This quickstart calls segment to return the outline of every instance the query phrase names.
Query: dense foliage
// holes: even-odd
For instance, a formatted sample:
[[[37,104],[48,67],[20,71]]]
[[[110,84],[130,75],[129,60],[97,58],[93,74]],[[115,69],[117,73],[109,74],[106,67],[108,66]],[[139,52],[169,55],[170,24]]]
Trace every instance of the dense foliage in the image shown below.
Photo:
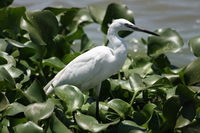
[[[45,95],[43,88],[55,75],[59,71],[72,60],[79,55],[96,46],[87,36],[84,30],[84,26],[94,23],[101,25],[101,31],[106,35],[108,27],[112,20],[118,18],[124,18],[134,23],[134,14],[125,5],[113,3],[106,8],[99,7],[95,5],[89,5],[83,8],[60,8],[48,7],[41,11],[26,11],[26,7],[9,7],[9,1],[3,4],[0,10],[0,87],[0,132],[7,133],[70,133],[75,132],[79,133],[96,132],[112,133],[116,132],[121,133],[156,133],[183,132],[192,133],[198,131],[199,126],[200,96],[200,88],[198,84],[200,81],[200,46],[200,36],[193,37],[188,42],[189,47],[193,54],[198,58],[186,66],[181,68],[172,65],[165,54],[167,52],[176,52],[182,48],[183,44],[182,39],[176,31],[170,28],[155,30],[162,37],[149,36],[147,40],[143,39],[138,41],[147,46],[147,54],[134,57],[128,56],[124,65],[121,70],[103,82],[100,98],[100,124],[95,118],[95,95],[93,90],[82,92],[76,87],[69,85],[65,85],[55,88],[55,94],[48,96]],[[73,50],[73,43],[78,40],[80,43],[80,51]],[[120,32],[120,36],[126,37],[130,32]],[[105,39],[102,44],[106,46],[109,42]]]

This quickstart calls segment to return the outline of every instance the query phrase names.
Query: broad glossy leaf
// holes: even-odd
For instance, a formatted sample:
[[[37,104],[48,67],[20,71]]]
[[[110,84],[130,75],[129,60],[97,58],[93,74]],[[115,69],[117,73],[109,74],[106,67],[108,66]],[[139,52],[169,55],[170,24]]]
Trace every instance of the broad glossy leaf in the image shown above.
[[[128,115],[130,111],[130,107],[131,108],[129,104],[126,102],[120,99],[114,99],[110,101],[106,104],[110,107],[108,108],[110,108],[114,110],[119,116],[120,117],[123,119],[125,119]]]
[[[52,99],[48,99],[47,102],[43,103],[36,103],[28,105],[25,109],[24,113],[27,119],[34,122],[35,123],[36,123],[40,120],[42,120],[50,117],[53,112],[54,108],[54,105],[51,100]]]
[[[164,78],[162,76],[158,75],[150,75],[150,76],[144,79],[143,78],[143,82],[148,86],[152,86],[155,82],[156,84],[156,80],[157,81],[162,78]]]
[[[23,17],[21,24],[21,28],[27,31],[28,32],[32,42],[36,44],[43,45],[45,45],[51,42],[56,35],[57,35],[58,31],[58,22],[55,16],[49,11],[46,10],[42,11],[30,11],[26,12],[24,16]]]
[[[2,0],[0,6],[0,8],[6,7],[10,5],[11,3],[12,5],[13,0]]]
[[[134,122],[129,120],[126,120],[122,121],[119,125],[118,129],[118,133],[147,133],[147,129],[143,127],[138,125]]]
[[[10,8],[4,8],[0,9],[0,20],[4,20],[3,21],[0,26],[0,30],[1,28],[0,32],[2,32],[1,30],[7,29],[11,30],[14,34],[18,34],[20,31],[20,23],[21,17],[24,13],[26,10],[26,8],[24,7],[20,7],[14,8],[8,7]]]
[[[63,69],[65,66],[65,64],[64,63],[60,61],[61,60],[55,57],[51,57],[51,58],[43,60],[43,65],[45,65],[57,68],[59,70]]]
[[[129,77],[129,81],[133,91],[135,91],[135,93],[136,93],[141,90],[145,88],[143,87],[145,87],[139,74],[134,73]]]
[[[196,106],[193,100],[189,102],[188,102],[185,104],[183,106],[180,111],[179,115],[177,119],[175,128],[181,128],[188,125],[189,123],[193,121],[196,115]]]
[[[104,18],[106,10],[107,9],[94,5],[88,5],[88,9],[91,16],[96,23],[102,24],[102,22]]]
[[[174,53],[178,51],[182,48],[183,44],[184,44],[182,39],[178,33],[175,30],[168,28],[164,29],[160,29],[155,31],[156,33],[160,35],[160,37],[154,36],[150,36],[148,37],[148,41],[147,46],[148,44],[148,53],[150,56],[154,56],[168,52],[172,52]]]
[[[28,99],[34,102],[35,101],[40,102],[44,102],[46,97],[45,93],[44,92],[42,86],[38,80],[34,80],[34,81],[30,86],[25,92],[26,95],[27,93],[27,98],[30,98]]]
[[[75,114],[75,118],[78,125],[79,126],[83,129],[94,133],[100,132],[105,130],[109,127],[108,126],[117,124],[119,121],[120,120],[109,123],[105,124],[99,124],[97,120],[93,117],[86,115],[78,113],[79,114]]]
[[[15,102],[13,103],[12,103],[9,105],[8,106],[4,111],[3,114],[3,116],[13,116],[19,113],[24,112],[24,110],[25,106],[19,103]]]
[[[13,66],[15,67],[16,66],[16,62],[14,58],[10,55],[8,55],[8,53],[1,51],[0,52],[0,59],[3,60],[5,60],[1,62],[0,60],[1,66],[2,67],[3,67],[7,69],[8,69]]]
[[[49,123],[50,128],[53,133],[72,133],[58,118],[53,114],[50,120],[50,125]]]
[[[27,59],[27,57],[31,59],[33,61],[40,61],[40,59],[44,56],[45,52],[45,51],[44,47],[41,46],[34,43],[30,41],[29,41],[24,44],[26,47],[22,49],[19,49],[21,58],[24,59],[28,60]]]
[[[9,39],[8,38],[4,40],[7,42],[7,43],[19,48],[22,48],[27,47],[25,45],[15,40]]]
[[[149,119],[152,115],[154,110],[157,106],[155,104],[151,103],[147,104],[146,104],[142,110],[143,114]]]
[[[195,56],[199,57],[200,55],[200,35],[198,36],[196,36],[189,39],[188,45],[191,51]]]
[[[20,124],[15,127],[14,126],[14,131],[17,133],[28,133],[26,132],[31,133],[43,133],[43,128],[40,127],[34,123],[30,121],[23,124]]]
[[[89,39],[86,34],[83,34],[82,36],[81,43],[81,47],[80,51],[84,52],[91,49],[91,48],[95,47],[92,41],[90,40]]]
[[[0,67],[0,78],[6,79],[4,80],[11,82],[9,83],[15,84],[15,80],[13,78],[9,73],[4,67]]]
[[[54,88],[55,92],[56,95],[62,100],[66,103],[66,105],[68,108],[67,112],[71,113],[76,110],[80,108],[81,108],[82,104],[83,106],[84,101],[84,97],[82,92],[77,87],[69,85],[64,85]]]
[[[186,103],[184,102],[188,102],[188,100],[192,100],[195,96],[196,95],[195,92],[191,92],[193,91],[188,88],[190,87],[180,84],[179,84],[176,89],[176,94],[178,94],[180,98],[180,101],[182,105]]]
[[[99,102],[99,112],[100,120],[104,122],[107,122],[108,121],[106,117],[107,117],[107,115],[109,112],[108,113],[109,107],[106,103],[102,102]],[[91,116],[96,117],[96,102],[93,102],[88,109],[87,114]]]
[[[55,7],[47,7],[42,10],[49,10],[50,11],[56,16],[69,10],[71,10],[67,8]]]
[[[166,67],[170,66],[170,62],[168,58],[165,54],[161,54],[153,58],[153,62],[156,67],[162,69],[166,68]]]
[[[181,107],[181,104],[179,98],[180,97],[174,96],[170,98],[165,102],[163,109],[163,115],[167,121],[170,126],[173,127],[174,127],[177,119],[177,116]]]
[[[0,112],[4,110],[9,106],[9,102],[7,98],[4,94],[0,93]]]
[[[134,23],[134,14],[131,10],[130,11],[126,5],[122,4],[114,3],[110,3],[112,4],[108,5],[105,15],[103,20],[101,29],[104,34],[107,34],[107,31],[109,27],[107,26],[112,23],[113,19],[116,19],[123,18],[130,21],[130,22]],[[128,35],[133,32],[124,31],[120,31],[122,32],[119,32],[119,36],[124,37]]]
[[[150,120],[148,122],[148,128],[154,130],[159,130],[163,125],[163,121],[159,114],[159,112],[158,114],[155,110],[152,115]]]
[[[184,72],[184,80],[186,85],[192,85],[200,82],[200,58],[197,58],[197,59],[190,63],[186,68]]]

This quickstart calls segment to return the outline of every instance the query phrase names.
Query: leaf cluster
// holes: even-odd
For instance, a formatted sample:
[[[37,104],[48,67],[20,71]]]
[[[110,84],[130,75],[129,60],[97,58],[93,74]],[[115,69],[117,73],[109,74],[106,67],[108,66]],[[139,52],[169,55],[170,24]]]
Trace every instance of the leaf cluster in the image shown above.
[[[124,66],[116,73],[102,83],[99,108],[100,116],[100,123],[95,118],[95,107],[96,109],[95,96],[93,89],[82,93],[77,87],[70,85],[65,85],[55,88],[55,94],[46,97],[43,88],[54,76],[72,60],[81,54],[96,46],[88,37],[84,29],[85,26],[95,23],[100,25],[102,33],[106,36],[109,25],[113,19],[124,18],[134,23],[134,13],[128,9],[126,5],[115,3],[111,3],[105,9],[96,5],[91,5],[81,8],[64,8],[48,7],[40,11],[26,11],[26,7],[9,7],[11,0],[4,0],[0,8],[0,21],[1,19],[0,31],[0,132],[6,133],[45,133],[100,132],[111,133],[115,132],[122,133],[170,133],[184,132],[191,133],[199,130],[200,92],[199,81],[200,83],[200,46],[200,36],[192,37],[188,42],[188,46],[197,58],[189,64],[180,68],[171,64],[165,53],[170,52],[174,53],[181,49],[184,43],[181,37],[175,30],[170,28],[160,29],[155,31],[161,37],[150,36],[146,39],[141,39],[142,44],[147,45],[147,54],[134,57],[128,55]],[[80,50],[76,51],[73,46],[76,41],[80,42]],[[131,32],[119,32],[120,37],[126,37]],[[106,46],[109,42],[105,39],[101,44]]]

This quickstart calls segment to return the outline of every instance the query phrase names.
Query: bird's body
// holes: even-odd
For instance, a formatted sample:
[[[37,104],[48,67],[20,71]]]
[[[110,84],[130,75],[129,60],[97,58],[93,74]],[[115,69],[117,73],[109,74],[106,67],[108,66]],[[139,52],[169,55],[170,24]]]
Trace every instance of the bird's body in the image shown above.
[[[72,61],[62,70],[44,87],[44,91],[48,94],[52,93],[54,89],[54,87],[56,87],[67,84],[76,86],[83,91],[86,90],[93,88],[95,89],[97,98],[96,110],[97,120],[98,118],[98,99],[100,91],[101,86],[101,82],[112,75],[120,69],[123,65],[126,59],[127,53],[127,47],[125,42],[124,39],[118,36],[118,32],[122,30],[131,31],[139,31],[144,32],[158,36],[160,36],[155,33],[135,26],[135,25],[128,21],[124,19],[118,19],[113,21],[108,30],[107,37],[108,38],[110,43],[113,45],[113,49],[110,48],[105,46],[99,46],[94,48],[79,56]]]
[[[68,84],[76,86],[83,91],[94,87],[101,83],[104,80],[109,77],[120,69],[124,63],[126,59],[127,53],[127,47],[125,42],[122,38],[118,36],[118,32],[122,29],[118,28],[115,27],[119,25],[111,25],[108,31],[108,38],[111,44],[113,44],[113,49],[110,48],[105,46],[99,46],[94,48],[79,56],[72,61],[63,69],[46,85],[44,89],[47,95],[53,92],[53,87],[62,86],[60,85]],[[116,33],[117,34],[112,34],[112,33]]]

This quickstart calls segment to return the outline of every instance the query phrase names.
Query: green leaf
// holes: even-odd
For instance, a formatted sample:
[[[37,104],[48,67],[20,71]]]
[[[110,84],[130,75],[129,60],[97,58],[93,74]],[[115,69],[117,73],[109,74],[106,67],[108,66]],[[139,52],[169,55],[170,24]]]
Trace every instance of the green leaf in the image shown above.
[[[54,108],[54,104],[52,103],[51,99],[48,99],[47,102],[43,103],[36,103],[28,105],[25,109],[24,113],[27,119],[33,121],[35,123],[36,123],[40,120],[42,120],[50,117],[53,112]]]
[[[186,85],[192,85],[200,82],[200,58],[197,58],[197,59],[190,63],[186,68],[184,72],[184,80]]]
[[[199,53],[200,49],[200,35],[198,36],[196,36],[189,39],[188,44],[189,47],[192,53],[197,57],[199,57],[200,55],[200,51]]]
[[[17,133],[28,133],[26,132],[31,133],[43,133],[43,129],[34,123],[30,121],[23,124],[20,124],[15,127],[14,126],[14,131]]]
[[[31,39],[33,43],[41,45],[45,45],[51,42],[56,35],[57,35],[58,31],[58,22],[56,18],[50,11],[45,10],[43,11],[32,11],[26,12],[24,16],[23,17],[21,24],[21,28],[25,30],[29,33],[30,39]]]
[[[107,34],[107,31],[109,27],[107,26],[112,23],[113,19],[116,19],[123,18],[133,23],[134,25],[134,13],[130,10],[129,10],[127,6],[123,4],[114,3],[110,3],[112,4],[108,5],[104,18],[102,24],[101,31],[105,34]],[[128,35],[133,32],[125,31],[121,31],[120,33],[119,31],[119,36],[124,37]]]
[[[102,24],[104,16],[105,16],[106,9],[95,5],[88,5],[88,9],[91,16],[93,20],[97,23]]]
[[[112,100],[107,103],[107,104],[109,107],[110,108],[116,112],[120,118],[125,119],[128,115],[130,111],[130,107],[131,108],[129,104],[126,102],[120,99],[112,99]]]
[[[65,64],[64,63],[60,61],[61,60],[55,57],[51,57],[51,58],[43,60],[43,65],[45,65],[57,68],[59,70],[63,69],[65,66]]]
[[[55,92],[56,95],[62,100],[66,103],[66,105],[68,108],[67,112],[71,113],[75,110],[80,109],[84,102],[84,97],[82,92],[77,87],[69,85],[61,85],[63,86],[56,87],[54,88]]]
[[[170,128],[174,127],[177,119],[177,116],[181,107],[181,104],[179,98],[180,97],[174,96],[170,98],[169,98],[164,105],[163,110],[163,115],[167,121],[168,124]]]
[[[0,77],[6,80],[7,81],[11,82],[9,83],[15,84],[15,81],[9,73],[4,67],[0,67]]]
[[[78,125],[80,127],[85,130],[95,133],[103,131],[107,129],[108,127],[108,126],[117,124],[119,121],[120,120],[109,123],[105,124],[99,124],[97,120],[93,117],[78,113],[79,114],[75,114],[75,118]]]
[[[41,85],[38,80],[34,80],[34,81],[30,86],[25,92],[26,95],[27,93],[27,96],[31,101],[44,102],[46,97],[46,96]]]
[[[2,0],[0,6],[0,8],[6,7],[10,5],[11,3],[12,5],[13,0]]]
[[[147,133],[147,129],[138,125],[134,122],[129,120],[126,120],[122,121],[119,125],[118,129],[118,133]]]
[[[108,109],[109,111],[109,106],[104,102],[99,102],[99,112],[100,120],[104,122],[108,122],[107,117],[108,112],[109,114]],[[96,117],[96,102],[93,102],[90,106],[87,111],[87,114],[91,116]]]
[[[170,62],[168,58],[165,54],[161,54],[153,58],[153,62],[155,66],[161,69],[163,69],[169,66],[170,66]]]
[[[15,102],[13,103],[12,103],[9,105],[8,106],[4,111],[3,114],[3,116],[13,116],[19,113],[24,112],[25,106],[19,103]]]
[[[139,74],[134,73],[129,77],[129,81],[131,86],[133,90],[134,92],[135,90],[135,93],[139,92],[141,90],[145,88],[143,87],[145,87]]]
[[[0,93],[0,112],[4,110],[9,106],[9,102],[7,98],[4,94]]]
[[[3,20],[3,23],[1,23],[0,28],[0,33],[2,33],[1,29],[2,30],[8,29],[11,30],[14,34],[18,34],[20,31],[20,23],[21,17],[24,13],[26,9],[25,7],[20,7],[14,8],[8,7],[10,8],[6,8],[0,9],[0,20]],[[1,4],[2,6],[2,3]]]
[[[0,51],[0,56],[1,62],[0,60],[1,66],[2,67],[3,67],[7,69],[8,69],[13,66],[15,67],[16,66],[16,62],[14,58],[10,55],[8,55],[8,53]],[[5,61],[2,61],[3,60]]]
[[[148,53],[150,56],[154,56],[168,52],[172,52],[174,53],[178,51],[182,48],[183,44],[184,44],[182,39],[178,33],[175,30],[168,28],[164,29],[160,29],[155,31],[156,33],[160,35],[160,37],[154,36],[150,36],[148,37],[148,41],[147,46],[148,44]]]
[[[55,133],[72,133],[58,118],[53,114],[50,120],[50,125],[49,125],[52,132]]]
[[[175,128],[181,128],[186,126],[191,123],[194,119],[196,115],[196,106],[194,102],[195,101],[189,101],[191,102],[186,102],[188,103],[184,104],[180,111],[179,115],[177,119]]]
[[[94,47],[95,47],[92,41],[90,40],[89,39],[86,34],[83,34],[81,40],[81,47],[80,51],[83,52],[89,50]]]

